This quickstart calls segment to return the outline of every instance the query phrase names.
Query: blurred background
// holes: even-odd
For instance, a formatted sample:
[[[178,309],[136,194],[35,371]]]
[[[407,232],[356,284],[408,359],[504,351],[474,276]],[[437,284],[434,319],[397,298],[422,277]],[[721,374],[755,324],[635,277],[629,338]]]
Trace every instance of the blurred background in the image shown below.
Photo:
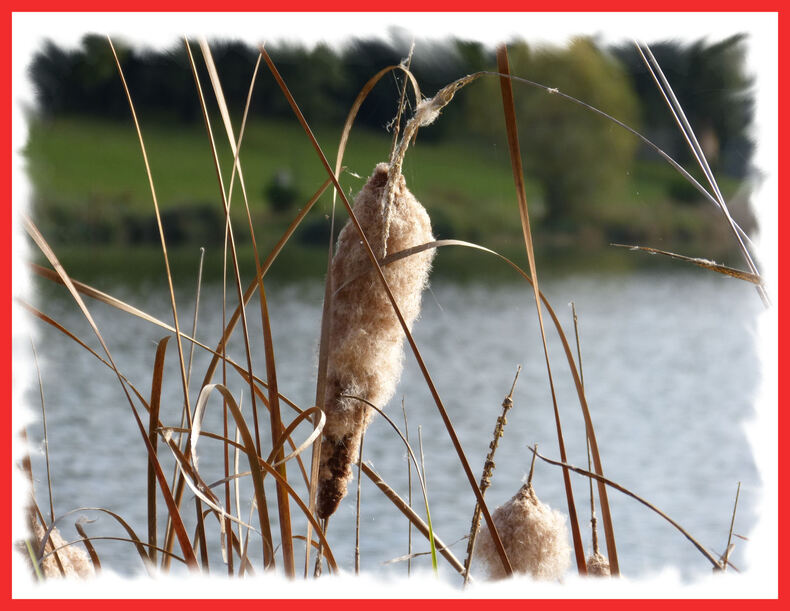
[[[612,254],[611,242],[648,246],[740,265],[735,242],[723,217],[688,181],[636,137],[597,114],[536,87],[514,84],[530,213],[539,261],[545,265],[584,260],[600,266],[645,264],[644,255]],[[159,237],[141,157],[128,106],[105,36],[86,35],[76,49],[46,41],[34,55],[29,70],[35,93],[25,154],[33,187],[32,211],[43,233],[69,261],[99,264],[92,251],[100,246],[104,263],[120,265],[131,247],[158,257]],[[462,90],[434,124],[421,130],[406,158],[404,174],[411,189],[429,210],[437,237],[471,240],[515,258],[524,257],[497,78],[487,76]],[[209,256],[222,250],[223,212],[199,101],[183,42],[158,50],[132,46],[115,41],[143,129],[168,242],[177,260],[180,247],[207,247]],[[746,36],[736,35],[719,41],[653,42],[652,48],[696,132],[735,219],[750,234],[755,226],[749,209],[754,93],[745,65]],[[517,41],[509,45],[512,73],[581,99],[640,131],[705,183],[659,91],[633,44],[607,45],[594,38],[578,38],[561,47]],[[242,153],[249,201],[259,242],[272,245],[299,209],[326,178],[321,165],[265,65],[257,74]],[[385,38],[358,38],[338,46],[281,43],[267,47],[330,160],[334,159],[343,123],[360,88],[379,70],[407,57],[412,39],[397,30]],[[403,77],[393,72],[378,83],[362,106],[349,141],[342,184],[353,197],[377,162],[388,159]],[[410,66],[426,97],[466,73],[497,69],[493,48],[470,40],[449,39],[442,42],[419,40]],[[258,52],[251,44],[225,39],[210,42],[235,128],[239,128]],[[284,255],[304,273],[322,273],[324,266],[311,263],[323,256],[328,239],[331,193],[327,193],[299,229]],[[489,260],[471,267],[449,255],[439,273],[490,273]],[[232,209],[239,241],[248,237],[246,216],[237,188]],[[203,61],[198,66],[210,109],[216,108]],[[220,159],[230,169],[229,147],[220,145]],[[215,135],[224,133],[215,112]],[[415,100],[409,90],[407,118]]]
[[[574,334],[569,301],[578,307],[587,395],[607,476],[653,501],[719,555],[726,548],[737,481],[743,483],[734,532],[747,538],[757,520],[762,483],[741,423],[754,416],[753,400],[761,374],[754,330],[762,306],[753,286],[678,262],[609,246],[613,242],[653,247],[742,267],[742,261],[723,215],[663,160],[614,123],[539,88],[513,83],[541,289],[553,304],[569,338]],[[169,323],[172,317],[150,190],[129,109],[106,37],[87,34],[77,46],[44,41],[34,52],[28,72],[36,96],[28,111],[29,138],[23,150],[31,183],[31,215],[69,273]],[[481,470],[495,421],[519,363],[523,367],[488,498],[493,509],[514,495],[529,464],[526,444],[538,443],[546,455],[558,457],[551,399],[532,292],[502,261],[465,249],[441,249],[414,333],[474,470]],[[214,346],[220,333],[224,215],[209,143],[183,41],[154,50],[113,38],[142,126],[170,255],[182,328],[196,320],[196,337]],[[55,513],[96,505],[117,511],[144,533],[146,455],[113,375],[50,325],[35,324],[48,417]],[[497,78],[490,75],[461,90],[435,123],[421,130],[403,165],[407,184],[431,215],[436,237],[468,240],[499,251],[527,268]],[[749,38],[737,36],[649,42],[700,140],[734,217],[749,234],[756,228],[750,209],[755,91],[746,63]],[[560,46],[509,41],[511,72],[581,99],[634,127],[702,180],[664,101],[634,47],[583,36]],[[257,74],[241,155],[258,248],[264,256],[327,176],[267,68]],[[327,191],[297,230],[267,276],[280,390],[303,407],[312,404],[332,198]],[[346,116],[359,90],[378,70],[406,58],[413,39],[396,31],[385,37],[351,37],[342,45],[271,44],[267,47],[332,164]],[[423,426],[432,515],[438,532],[462,558],[474,504],[454,451],[411,354],[407,350],[404,375],[388,413],[399,421],[402,400],[413,432]],[[670,568],[689,581],[710,575],[710,564],[669,525],[626,496],[610,494],[622,570],[634,578]],[[377,163],[388,159],[403,78],[395,72],[378,83],[362,106],[348,142],[340,184],[353,198]],[[464,74],[497,68],[493,47],[470,39],[417,40],[411,66],[425,97]],[[404,563],[385,564],[406,552],[406,520],[365,480],[361,524],[363,571],[404,575]],[[143,390],[150,382],[152,357],[163,330],[97,303],[89,303],[122,371]],[[259,51],[248,43],[225,38],[209,41],[234,124],[238,131]],[[570,463],[586,466],[585,430],[558,336],[549,329],[549,345]],[[367,431],[365,455],[403,497],[409,493],[403,447],[380,418]],[[62,288],[37,278],[34,291],[40,308],[91,345],[91,331]],[[333,519],[331,544],[343,568],[352,567],[355,512],[351,495]],[[255,270],[240,190],[235,186],[231,211],[245,286]],[[183,399],[175,347],[167,355],[162,422],[177,423]],[[227,187],[232,163],[204,63],[193,43]],[[560,471],[539,464],[534,479],[539,498],[564,512],[567,508]],[[96,542],[108,569],[138,575],[142,564],[124,543]],[[39,504],[46,507],[46,481],[40,421],[28,428]],[[579,476],[572,481],[586,550],[590,544],[588,482]],[[207,443],[200,460],[207,482],[222,476],[220,453]],[[255,370],[264,371],[260,319],[250,325]],[[200,247],[207,249],[199,321],[195,291]],[[748,570],[745,539],[736,537],[733,565]],[[206,354],[198,351],[190,393],[196,398]],[[27,404],[38,411],[40,387],[29,385]],[[98,520],[90,534],[112,534],[114,523]],[[207,429],[220,430],[216,404],[207,417]],[[236,335],[230,352],[243,360],[241,336]],[[238,379],[228,382],[250,408]],[[70,539],[77,538],[66,519],[60,523]],[[222,572],[218,544],[212,570]],[[420,556],[414,566],[427,571],[428,559]],[[409,89],[406,118],[415,104]]]

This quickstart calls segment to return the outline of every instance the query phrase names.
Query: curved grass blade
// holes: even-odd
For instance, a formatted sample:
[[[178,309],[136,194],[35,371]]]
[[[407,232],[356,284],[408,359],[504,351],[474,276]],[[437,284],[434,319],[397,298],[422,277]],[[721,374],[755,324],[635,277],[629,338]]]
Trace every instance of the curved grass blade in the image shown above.
[[[562,467],[573,471],[586,477],[591,477],[604,484],[617,490],[641,503],[666,520],[681,533],[711,562],[715,569],[721,569],[721,565],[717,559],[689,533],[675,521],[653,504],[615,482],[597,474],[561,461],[556,461],[541,455],[534,448],[529,448],[535,455],[546,463]]]
[[[118,514],[107,509],[95,507],[82,507],[71,510],[65,513],[47,527],[36,554],[37,561],[39,565],[45,556],[44,552],[46,544],[50,540],[50,535],[56,524],[68,516],[79,512],[88,511],[97,511],[108,515],[114,519],[122,526],[129,536],[129,538],[134,545],[147,570],[150,572],[151,567],[149,555],[145,548],[147,546],[140,539],[132,527]],[[81,542],[78,540],[69,544]]]
[[[23,214],[23,222],[26,230],[56,271],[74,299],[96,335],[119,382],[132,411],[134,418],[145,444],[148,455],[155,466],[158,480],[176,531],[183,554],[190,569],[197,569],[197,563],[177,508],[153,448],[150,443],[143,424],[135,407],[126,385],[125,380],[116,366],[108,348],[94,320],[65,270],[37,228],[27,216]]]
[[[262,478],[260,465],[257,460],[257,447],[253,440],[242,414],[233,396],[227,388],[218,384],[211,384],[206,386],[201,390],[196,407],[196,416],[193,426],[193,435],[191,439],[190,450],[193,461],[196,465],[196,430],[199,431],[200,419],[197,415],[201,414],[212,391],[216,389],[222,394],[234,418],[236,426],[242,437],[251,471],[255,493],[255,500],[257,504],[259,521],[263,535],[264,563],[265,567],[273,567],[273,557],[271,553],[273,545],[266,508],[266,498]]]
[[[108,536],[100,536],[86,537],[83,530],[79,527],[80,534],[83,538],[68,542],[45,554],[42,558],[42,560],[67,547],[81,543],[93,550],[92,541],[116,541],[135,544],[133,545],[137,546],[138,542],[141,546],[151,548],[150,544],[136,541],[131,538]],[[162,548],[157,547],[155,550],[176,560],[185,563],[184,559]],[[91,557],[94,568],[98,575],[102,566],[97,567],[98,557],[95,560]],[[150,551],[155,551],[152,547]]]
[[[95,573],[98,574],[101,572],[101,563],[93,545],[92,546],[91,540],[86,533],[80,519],[74,525],[79,534],[82,538],[82,542],[91,560]]]
[[[107,38],[122,82],[138,137],[139,142],[149,184],[160,238],[168,283],[169,291],[177,342],[185,407],[189,415],[190,411],[189,396],[187,385],[187,376],[184,356],[179,329],[179,322],[167,249],[162,222],[152,175],[142,134],[132,98],[119,60],[111,39],[108,35]]]
[[[599,476],[603,476],[603,470],[594,429],[582,383],[573,356],[571,348],[561,324],[549,302],[541,291],[540,298],[552,320],[562,343],[565,354],[573,379],[581,409],[584,417],[593,460],[594,467]],[[493,255],[502,261],[506,263],[531,285],[533,281],[528,274],[517,265],[506,257],[488,248],[475,244],[458,240],[440,240],[407,249],[398,253],[393,253],[382,260],[381,264],[384,265],[427,249],[453,245],[460,246],[484,252]],[[611,567],[611,556],[616,557],[616,547],[606,486],[599,481],[598,486],[599,497],[607,547]]]

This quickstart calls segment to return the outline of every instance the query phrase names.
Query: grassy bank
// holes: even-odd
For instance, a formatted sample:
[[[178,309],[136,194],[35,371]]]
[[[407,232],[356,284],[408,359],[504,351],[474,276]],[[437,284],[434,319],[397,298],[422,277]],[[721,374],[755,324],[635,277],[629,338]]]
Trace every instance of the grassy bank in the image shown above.
[[[132,124],[73,118],[31,122],[29,141],[25,152],[34,189],[33,214],[49,240],[74,252],[85,246],[147,247],[159,244],[151,197]],[[621,198],[590,210],[586,218],[573,220],[567,227],[546,227],[540,222],[546,211],[541,187],[527,177],[526,193],[535,216],[535,247],[549,252],[567,249],[592,253],[607,249],[610,242],[636,243],[727,260],[733,244],[719,213],[689,188],[673,169],[660,161],[640,160],[627,172],[629,180]],[[437,143],[417,141],[403,170],[411,189],[431,212],[436,237],[471,240],[512,256],[523,251],[518,215],[514,213],[509,159],[505,143],[456,140]],[[143,117],[143,129],[168,240],[172,247],[204,245],[210,250],[221,248],[222,214],[211,155],[202,126],[152,122]],[[326,179],[314,153],[294,122],[252,120],[247,127],[242,155],[248,198],[258,241],[264,250],[278,239],[298,209]],[[352,131],[341,183],[353,197],[376,163],[388,157],[392,138],[383,129],[380,134],[360,129]],[[326,192],[291,241],[292,257],[312,259],[326,244],[332,195]],[[740,183],[725,177],[720,182],[738,220],[748,226],[745,197],[735,197]],[[232,199],[232,215],[243,241],[247,223],[238,182]],[[316,127],[317,137],[330,156],[337,147],[339,128]],[[274,206],[271,190],[279,175],[289,181],[287,201]],[[231,168],[232,160],[226,146],[219,151],[222,167]]]

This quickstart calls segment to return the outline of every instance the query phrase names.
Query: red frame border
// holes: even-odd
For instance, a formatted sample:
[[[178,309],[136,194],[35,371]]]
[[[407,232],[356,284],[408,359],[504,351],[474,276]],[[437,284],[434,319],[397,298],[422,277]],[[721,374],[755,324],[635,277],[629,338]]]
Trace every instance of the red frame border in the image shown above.
[[[5,90],[0,102],[3,115],[2,135],[5,142],[11,142],[12,88],[11,84],[12,30],[12,12],[76,11],[119,12],[108,8],[105,2],[86,0],[69,3],[50,1],[12,2],[4,17],[4,28],[9,54],[3,65],[3,85]],[[13,322],[11,318],[12,288],[12,205],[8,207],[2,226],[4,261],[0,268],[0,286],[4,287],[5,297],[2,303],[2,332],[7,348],[2,354],[3,363],[0,384],[10,399],[12,384],[11,340]],[[784,154],[787,133],[786,122],[782,120],[783,103],[787,100],[788,74],[786,60],[788,44],[783,38],[785,18],[778,2],[757,2],[748,7],[750,12],[774,12],[778,14],[778,103],[779,113],[777,126],[779,138],[778,165],[780,178],[788,169]],[[339,12],[391,12],[384,6],[372,9],[369,3],[358,0],[342,0],[329,5],[315,0],[300,1],[297,7],[281,1],[264,3],[247,1],[233,1],[231,11],[226,3],[222,7],[225,12],[275,10],[285,7],[288,12],[334,11]],[[779,563],[778,569],[779,599],[750,600],[748,605],[773,606],[781,603],[787,566],[782,553],[788,546],[788,531],[782,519],[788,493],[784,487],[788,450],[779,443],[778,485],[779,514],[778,535]],[[568,607],[579,604],[623,608],[637,604],[641,608],[665,608],[668,604],[721,609],[744,604],[741,600],[686,600],[681,601],[655,600],[571,600],[544,601],[553,607]],[[11,502],[5,502],[0,509],[0,520],[5,526],[3,540],[7,551],[2,560],[4,600],[19,608],[37,607],[46,601],[12,599],[11,546]],[[410,12],[477,11],[480,6],[467,0],[434,0],[428,4],[411,0],[400,0],[397,4],[398,11]],[[652,7],[651,12],[695,12],[707,9],[716,11],[743,10],[743,5],[733,2],[696,2],[690,7],[688,2],[681,0],[665,0],[657,7]],[[133,4],[134,12],[175,11],[179,9],[217,11],[216,3],[178,1],[168,2],[166,8],[161,1],[139,0]],[[486,5],[488,12],[522,11],[535,5],[513,0],[496,0]],[[645,12],[646,8],[634,11],[634,3],[621,0],[609,0],[593,8],[602,12]],[[476,609],[481,600],[457,599],[424,601],[430,605],[458,609]],[[550,4],[550,11],[586,11],[591,9],[580,1],[560,1]],[[330,600],[329,605],[351,610],[371,605],[370,599]],[[11,487],[12,450],[9,443],[6,450],[6,467],[2,473],[2,488],[8,492]],[[779,308],[780,272],[787,257],[785,250],[780,248],[778,254],[777,280],[774,289],[775,307]],[[69,600],[66,605],[89,609],[106,607],[105,600]],[[377,600],[373,603],[381,611],[403,607],[403,600]],[[10,146],[6,154],[6,179],[8,187],[12,186],[12,151]],[[117,609],[139,607],[139,600],[113,600],[112,605]],[[779,383],[778,392],[779,408],[786,403],[788,385]],[[777,231],[783,235],[786,223],[786,213],[779,207]],[[779,409],[777,434],[786,437],[786,420]],[[286,600],[282,604],[290,606],[314,605],[314,600]],[[216,605],[213,600],[187,600],[189,607]],[[780,310],[776,310],[779,316],[778,339],[780,347],[785,334]],[[785,369],[783,355],[780,349],[778,356],[779,380]],[[524,601],[503,599],[499,603],[510,608]],[[7,409],[5,431],[11,432],[11,409]],[[783,200],[787,190],[779,180],[779,199]],[[175,601],[164,600],[166,606],[180,604]]]

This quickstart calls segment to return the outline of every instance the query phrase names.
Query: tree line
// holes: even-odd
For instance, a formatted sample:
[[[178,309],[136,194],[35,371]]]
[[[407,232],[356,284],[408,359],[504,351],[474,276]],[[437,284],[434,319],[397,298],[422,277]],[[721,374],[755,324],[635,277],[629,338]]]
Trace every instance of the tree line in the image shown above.
[[[584,217],[584,209],[613,196],[626,179],[622,170],[638,156],[648,154],[633,137],[585,109],[529,86],[516,92],[526,170],[540,181],[549,212],[548,222]],[[536,81],[580,99],[635,127],[683,164],[691,161],[686,145],[637,50],[631,45],[605,46],[590,38],[577,38],[564,47],[536,46],[520,40],[509,43],[512,73]],[[650,45],[701,141],[714,171],[741,178],[748,174],[753,146],[749,136],[753,117],[753,82],[745,67],[746,39],[742,34],[711,43],[703,39],[688,43],[665,41]],[[283,43],[266,47],[310,123],[341,125],[360,89],[381,68],[401,62],[408,54],[411,41],[394,33],[389,40],[357,37],[339,48]],[[29,65],[36,94],[36,113],[42,118],[72,115],[129,120],[128,106],[106,38],[87,34],[77,48],[67,49],[47,40]],[[188,56],[183,42],[162,51],[115,43],[138,113],[165,121],[194,122],[203,120]],[[426,97],[448,83],[471,72],[496,70],[495,50],[473,40],[418,41],[410,67]],[[465,89],[443,112],[442,119],[420,134],[423,141],[458,137],[487,138],[504,132],[497,78],[487,78]],[[237,40],[214,40],[210,44],[229,107],[239,117],[244,106],[259,49]],[[373,89],[360,110],[356,125],[379,130],[386,127],[396,114],[402,80],[392,72]],[[266,67],[258,72],[250,116],[292,117],[292,112]],[[198,67],[206,95],[212,91],[205,67]]]

